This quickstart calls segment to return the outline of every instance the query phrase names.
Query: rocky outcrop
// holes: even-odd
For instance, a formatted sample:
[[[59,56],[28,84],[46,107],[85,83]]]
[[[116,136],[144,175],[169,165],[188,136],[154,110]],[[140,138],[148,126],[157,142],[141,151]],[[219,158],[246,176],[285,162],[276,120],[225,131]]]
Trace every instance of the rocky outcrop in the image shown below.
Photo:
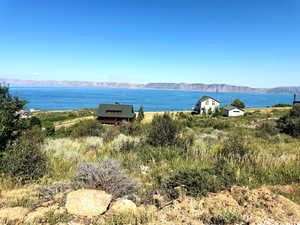
[[[69,225],[81,225],[88,224],[92,221],[96,221],[100,224],[107,224],[117,218],[124,224],[142,224],[155,225],[159,224],[166,225],[186,225],[195,224],[199,225],[216,224],[252,224],[250,225],[265,224],[279,225],[288,224],[300,224],[300,206],[294,202],[280,195],[274,194],[270,189],[279,190],[286,193],[293,192],[300,188],[297,186],[276,186],[264,187],[257,189],[251,189],[236,186],[228,190],[217,193],[210,193],[208,196],[200,198],[184,197],[181,199],[165,202],[160,195],[152,197],[160,201],[159,207],[142,205],[138,207],[131,201],[127,199],[118,199],[113,202],[111,196],[103,191],[87,189],[61,193],[50,201],[41,203],[36,207],[11,207],[0,205],[0,224],[31,224],[44,225],[48,224],[51,218],[52,224]],[[18,193],[14,191],[7,191],[0,197],[11,198],[11,193]],[[66,196],[66,204],[64,201]]]
[[[66,208],[68,212],[69,213],[74,215],[83,216],[97,216],[102,214],[107,211],[109,205],[112,199],[112,195],[105,193],[107,192],[97,190],[93,190],[81,189],[83,190],[79,190],[71,192],[67,195],[66,204]]]
[[[134,213],[136,210],[136,204],[130,200],[126,199],[120,199],[113,203],[113,204],[110,209],[110,212],[118,214]]]
[[[273,193],[268,188],[262,188],[251,190],[247,188],[236,186],[227,191],[223,191],[218,193],[210,194],[206,197],[198,199],[188,197],[180,201],[176,201],[159,211],[157,224],[179,225],[198,224],[220,224],[216,222],[224,221],[230,224],[249,224],[253,225],[264,224],[280,225],[285,224],[300,224],[300,206],[284,197]]]

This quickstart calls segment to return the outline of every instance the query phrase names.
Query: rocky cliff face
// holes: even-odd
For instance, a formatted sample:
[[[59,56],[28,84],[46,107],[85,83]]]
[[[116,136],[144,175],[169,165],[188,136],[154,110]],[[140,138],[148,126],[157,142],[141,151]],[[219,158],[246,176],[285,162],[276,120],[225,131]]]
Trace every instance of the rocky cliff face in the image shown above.
[[[191,84],[183,83],[150,83],[145,85],[145,88],[157,89],[161,89],[182,90],[200,91],[205,92],[217,92],[215,91],[222,92],[234,92],[253,93],[260,93],[264,92],[265,89],[250,88],[251,87],[242,86],[238,86],[223,84],[209,84],[195,83]]]
[[[88,87],[111,88],[118,88],[141,89],[148,89],[171,90],[185,90],[207,92],[228,92],[251,93],[262,93],[283,94],[287,94],[300,93],[300,87],[287,87],[265,88],[253,88],[245,86],[239,86],[224,84],[210,84],[194,83],[190,84],[186,83],[156,83],[140,84],[128,83],[106,82],[99,82],[77,81],[42,81],[28,80],[6,79],[0,78],[0,83],[7,83],[13,85],[19,85],[42,86],[75,86]]]

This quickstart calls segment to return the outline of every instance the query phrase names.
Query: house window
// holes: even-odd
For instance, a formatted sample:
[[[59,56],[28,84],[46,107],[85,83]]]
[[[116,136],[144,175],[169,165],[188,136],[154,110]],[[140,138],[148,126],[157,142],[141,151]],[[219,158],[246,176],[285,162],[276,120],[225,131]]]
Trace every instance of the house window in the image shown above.
[[[215,101],[213,99],[212,104],[213,105],[215,105]]]
[[[106,113],[109,114],[119,114],[123,111],[119,110],[106,110]]]
[[[207,100],[206,103],[206,105],[209,105],[209,100]]]

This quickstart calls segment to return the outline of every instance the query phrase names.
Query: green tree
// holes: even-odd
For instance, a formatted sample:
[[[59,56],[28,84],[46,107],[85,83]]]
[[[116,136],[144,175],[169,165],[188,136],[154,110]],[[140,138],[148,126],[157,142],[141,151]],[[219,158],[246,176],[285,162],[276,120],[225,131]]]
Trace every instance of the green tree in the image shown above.
[[[23,120],[20,120],[18,112],[23,109],[24,106],[27,102],[19,99],[19,98],[15,96],[11,96],[9,92],[9,87],[4,85],[0,84],[0,159],[1,159],[6,148],[9,142],[10,142],[14,140],[20,135],[22,130],[24,130],[26,125],[25,124]]]
[[[231,105],[235,106],[236,107],[241,109],[245,108],[245,103],[238,99],[235,99]]]
[[[277,126],[281,132],[285,133],[294,137],[300,137],[300,106],[294,106],[289,112],[288,114],[280,118],[277,122]]]
[[[144,110],[143,106],[141,106],[138,112],[137,121],[140,122],[144,119]]]
[[[53,123],[50,123],[46,125],[45,128],[45,135],[49,137],[51,137],[55,135],[55,125],[54,127]]]
[[[5,175],[9,176],[17,182],[25,183],[31,180],[36,180],[45,174],[47,164],[45,155],[41,152],[40,148],[43,142],[43,135],[40,127],[41,123],[38,119],[33,117],[28,119],[20,119],[20,115],[19,113],[27,102],[21,100],[15,96],[11,96],[9,92],[9,87],[0,84],[0,173],[4,173]]]

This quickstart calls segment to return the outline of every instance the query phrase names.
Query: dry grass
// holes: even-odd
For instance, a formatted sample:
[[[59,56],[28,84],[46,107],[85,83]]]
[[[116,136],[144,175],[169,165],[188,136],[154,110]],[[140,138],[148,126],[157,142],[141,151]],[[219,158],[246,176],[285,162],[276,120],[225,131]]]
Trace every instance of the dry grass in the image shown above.
[[[83,117],[70,120],[64,121],[60,122],[62,121],[56,122],[54,124],[55,128],[58,129],[63,127],[66,128],[71,126],[79,122],[79,121],[88,120],[95,119],[95,117],[93,116],[86,116],[88,117]]]
[[[245,111],[248,112],[258,112],[256,111],[263,113],[269,113],[274,110],[281,110],[286,111],[291,109],[291,107],[268,107],[266,108],[246,108]]]
[[[166,112],[144,112],[145,117],[143,121],[143,123],[150,123],[155,115],[162,115]],[[188,113],[192,111],[171,111],[170,114],[173,115],[174,115],[180,112]]]

